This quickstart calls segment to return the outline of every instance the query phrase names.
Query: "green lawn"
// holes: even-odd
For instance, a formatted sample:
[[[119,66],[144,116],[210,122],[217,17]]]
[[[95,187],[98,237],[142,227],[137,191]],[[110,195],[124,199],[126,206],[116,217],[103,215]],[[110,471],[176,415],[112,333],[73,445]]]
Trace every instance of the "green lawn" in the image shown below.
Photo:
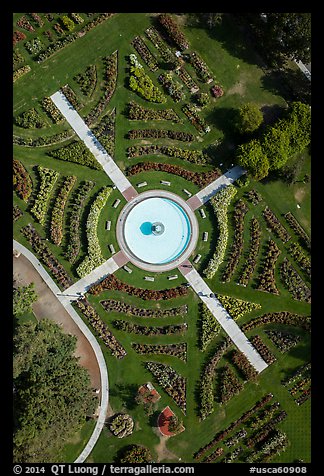
[[[88,295],[88,299],[127,351],[127,356],[121,360],[115,359],[99,339],[109,373],[110,405],[113,412],[128,412],[135,422],[133,435],[121,440],[115,437],[105,427],[87,462],[115,462],[119,450],[132,442],[150,447],[154,460],[193,463],[193,454],[252,406],[266,393],[272,392],[288,416],[278,427],[287,434],[289,442],[287,450],[274,458],[272,462],[310,461],[310,400],[298,407],[279,380],[310,359],[310,337],[300,329],[290,326],[270,325],[274,329],[283,329],[301,336],[301,342],[287,353],[281,354],[264,333],[266,326],[256,328],[247,335],[258,334],[278,359],[260,375],[256,383],[246,383],[241,393],[222,406],[215,402],[215,411],[204,421],[199,421],[199,396],[201,373],[223,335],[222,331],[203,353],[197,348],[200,325],[199,298],[190,290],[187,296],[164,302],[145,301],[116,291],[106,291],[97,296]],[[135,52],[155,85],[161,88],[158,77],[162,69],[152,73],[130,44],[135,35],[140,34],[154,55],[160,55],[145,35],[145,29],[155,23],[154,15],[142,13],[122,13],[113,16],[39,65],[24,49],[23,42],[18,43],[18,49],[33,70],[14,83],[13,117],[35,106],[42,118],[48,118],[38,103],[68,82],[84,105],[79,112],[82,117],[86,116],[102,97],[105,72],[103,58],[118,50],[118,70],[117,87],[104,113],[116,110],[114,159],[122,171],[140,161],[171,163],[197,173],[211,170],[219,165],[224,172],[235,160],[235,149],[238,142],[232,127],[233,111],[249,100],[268,109],[287,106],[276,84],[266,84],[258,58],[228,15],[212,32],[196,24],[185,24],[185,15],[175,15],[190,43],[190,51],[197,51],[208,65],[215,78],[224,88],[224,96],[216,100],[210,96],[210,103],[200,112],[212,129],[202,136],[189,122],[180,108],[193,99],[184,85],[187,99],[176,104],[168,94],[166,104],[158,105],[146,102],[127,87],[127,55]],[[309,281],[287,252],[289,243],[283,244],[267,227],[261,212],[267,204],[292,236],[291,241],[297,241],[297,236],[285,221],[283,214],[290,210],[310,235],[310,183],[302,183],[303,176],[310,173],[310,154],[305,150],[300,182],[288,187],[282,180],[271,178],[240,188],[228,210],[229,236],[225,259],[213,278],[206,281],[214,292],[261,304],[261,309],[252,311],[238,320],[240,326],[252,318],[268,312],[288,311],[304,315],[310,315],[310,304],[294,300],[281,281],[278,266],[287,256],[309,286]],[[47,152],[79,139],[74,135],[73,139],[44,147],[13,146],[14,157],[22,162],[33,180],[33,193],[28,205],[14,194],[13,200],[25,214],[13,224],[14,238],[31,250],[30,246],[20,230],[30,222],[43,238],[49,238],[50,213],[60,180],[56,183],[49,205],[45,227],[35,221],[29,211],[39,188],[35,167],[39,165],[59,171],[60,176],[75,175],[77,180],[74,191],[83,180],[92,180],[95,184],[86,201],[81,217],[81,251],[75,264],[71,265],[65,258],[66,235],[60,247],[48,241],[49,247],[74,281],[78,280],[76,269],[87,254],[85,225],[91,204],[102,187],[113,184],[105,173],[81,165],[52,158]],[[233,214],[235,202],[251,189],[256,189],[264,199],[256,207],[247,201],[249,209],[245,217],[243,253],[232,279],[227,283],[222,283],[222,275],[228,263],[230,247],[234,237]],[[128,159],[126,151],[129,146],[143,143],[175,146],[197,150],[205,150],[214,145],[208,165],[198,166],[184,160],[155,155]],[[185,416],[143,364],[149,360],[165,363],[187,378],[187,412]],[[100,216],[97,230],[103,258],[110,258],[109,243],[119,250],[114,230],[120,211],[126,202],[118,190],[113,190]],[[184,317],[145,319],[105,311],[99,301],[109,298],[123,301],[141,308],[168,308],[188,304],[188,314]],[[195,212],[199,226],[199,238],[192,257],[199,253],[203,259],[195,266],[201,274],[212,255],[218,240],[217,220],[211,205],[205,204],[206,218]],[[160,172],[145,172],[128,178],[136,189],[139,182],[147,180],[148,186],[138,191],[164,188],[186,199],[184,188],[195,194],[200,188],[182,177]],[[148,273],[130,264],[132,275],[121,269],[115,273],[120,280],[140,288],[163,289],[180,285],[185,281],[180,272],[155,273],[155,282],[143,281]],[[258,291],[256,287],[265,251],[263,246],[270,235],[281,250],[275,273],[279,295]],[[185,431],[167,442],[167,449],[173,454],[162,459],[157,447],[160,441],[156,424],[157,413],[168,404],[184,423]],[[250,234],[248,226],[252,216],[258,217],[261,225],[261,252],[258,257],[257,268],[247,287],[237,286],[236,281],[246,262]],[[116,319],[125,319],[144,325],[189,324],[185,335],[145,337],[117,330],[112,323]],[[174,125],[171,121],[129,121],[125,110],[131,99],[144,106],[157,109],[172,108],[183,122]],[[128,130],[153,127],[194,133],[195,140],[190,143],[170,140],[132,141],[126,138]],[[137,354],[131,346],[132,342],[161,344],[187,342],[187,363],[173,357],[158,355],[145,356]],[[146,381],[152,381],[161,396],[155,413],[149,418],[134,400],[137,388]],[[89,420],[72,441],[67,443],[61,457],[63,461],[73,461],[81,451],[95,424]],[[83,96],[74,78],[90,64],[96,64],[98,79],[92,98]],[[47,119],[48,127],[43,129],[24,129],[13,124],[15,136],[35,138],[49,136],[71,129],[67,123],[53,124]],[[210,86],[199,81],[192,66],[186,62],[185,67],[202,90],[209,93]],[[64,222],[64,231],[68,230],[68,213],[72,205],[68,202]],[[105,220],[112,220],[111,231],[105,230]],[[112,206],[117,197],[122,200],[116,211]],[[202,241],[203,231],[209,231],[208,243]],[[162,187],[160,180],[170,180],[171,187]],[[167,279],[168,274],[178,274],[178,279],[173,281]],[[226,354],[219,363],[219,368],[229,360]],[[39,35],[51,26],[47,21]],[[15,21],[23,14],[14,14]],[[34,36],[26,32],[28,40]]]

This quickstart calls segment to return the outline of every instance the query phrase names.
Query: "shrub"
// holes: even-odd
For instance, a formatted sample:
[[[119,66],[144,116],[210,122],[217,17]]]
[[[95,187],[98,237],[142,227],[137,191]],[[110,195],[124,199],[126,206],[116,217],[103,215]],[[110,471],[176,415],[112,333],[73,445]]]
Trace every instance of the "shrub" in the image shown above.
[[[214,316],[209,310],[205,304],[201,303],[200,306],[200,318],[199,322],[200,326],[200,333],[199,346],[202,351],[205,351],[208,346],[211,342],[219,333],[221,329],[220,325]]]
[[[248,170],[248,171],[255,180],[261,180],[267,176],[269,172],[270,165],[269,160],[262,147],[258,140],[254,139],[246,143],[239,145],[237,149],[237,160],[239,165]]]
[[[123,451],[122,455],[119,460],[119,463],[125,464],[132,463],[148,463],[153,462],[153,459],[149,449],[143,446],[137,445],[133,445],[126,447],[127,448]]]
[[[247,103],[242,105],[238,111],[235,123],[235,127],[240,134],[251,134],[257,130],[261,125],[263,121],[263,117],[262,113],[259,108],[255,103]]]
[[[258,286],[257,289],[263,291],[269,292],[275,294],[280,294],[276,286],[274,272],[277,260],[281,252],[277,245],[273,240],[269,239],[268,241],[267,252],[265,257],[263,261],[263,270],[259,276]]]
[[[63,226],[64,212],[67,200],[70,193],[77,179],[75,176],[67,176],[64,181],[55,200],[54,206],[52,211],[50,231],[51,238],[54,244],[58,246],[61,244],[63,236]]]
[[[132,44],[137,51],[140,55],[151,71],[155,72],[158,68],[158,64],[155,57],[144,42],[142,38],[139,36],[137,36],[133,39]]]
[[[46,126],[47,124],[46,122],[37,111],[35,108],[31,108],[17,116],[15,119],[16,124],[20,127],[29,129],[34,128],[41,128]]]
[[[280,275],[283,283],[290,293],[291,292],[294,299],[302,301],[306,301],[307,303],[311,303],[311,291],[297,272],[288,260],[285,257],[281,264],[280,269]]]
[[[129,158],[137,157],[141,157],[144,155],[166,155],[170,157],[174,157],[187,160],[187,161],[201,165],[204,165],[206,162],[206,155],[202,150],[183,149],[178,147],[172,146],[146,145],[142,146],[132,146],[127,149],[127,153]]]
[[[31,69],[29,65],[26,65],[14,71],[13,76],[13,82],[14,82],[25,74],[32,70]]]
[[[30,211],[35,218],[44,226],[45,218],[48,206],[48,202],[55,184],[59,175],[58,172],[41,166],[37,166],[37,170],[40,180],[38,192],[33,205]]]
[[[145,108],[139,104],[132,100],[128,105],[128,109],[127,111],[129,120],[142,120],[146,121],[157,120],[170,120],[177,123],[181,122],[181,120],[176,112],[172,109],[164,109],[160,110]]]
[[[118,437],[119,438],[123,438],[131,435],[133,431],[134,426],[134,422],[130,415],[121,413],[116,415],[115,415],[109,423],[109,429],[113,434],[113,435]]]
[[[64,117],[56,106],[53,102],[49,97],[44,97],[41,102],[41,105],[43,109],[55,124],[57,124],[62,123],[65,119]]]
[[[96,66],[91,64],[86,69],[83,73],[78,74],[74,79],[79,84],[81,91],[85,96],[90,97],[91,97],[95,89],[97,81],[97,71]]]
[[[239,278],[238,283],[243,286],[247,286],[256,268],[258,253],[259,255],[260,246],[261,228],[258,220],[254,217],[252,217],[250,225],[250,246],[247,258],[244,265]]]
[[[166,98],[160,91],[153,83],[151,79],[145,72],[142,65],[138,61],[136,55],[132,54],[129,57],[130,66],[129,70],[130,74],[129,81],[129,86],[131,90],[138,93],[142,97],[147,100],[151,102],[162,103],[166,102]]]

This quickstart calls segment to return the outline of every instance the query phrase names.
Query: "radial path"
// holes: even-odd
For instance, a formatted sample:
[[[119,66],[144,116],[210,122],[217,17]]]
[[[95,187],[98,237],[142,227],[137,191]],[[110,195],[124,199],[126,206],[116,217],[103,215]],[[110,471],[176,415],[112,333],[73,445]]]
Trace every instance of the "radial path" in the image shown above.
[[[97,160],[102,166],[105,172],[123,195],[127,201],[139,194],[138,193],[116,164],[112,158],[94,135],[81,117],[73,107],[62,92],[59,90],[50,97],[56,106],[77,134]]]
[[[197,271],[192,267],[191,262],[187,261],[178,267],[178,268],[193,289],[208,308],[237,347],[247,358],[251,364],[260,374],[268,365],[261,357],[259,354],[236,323],[224,308],[206,283]]]

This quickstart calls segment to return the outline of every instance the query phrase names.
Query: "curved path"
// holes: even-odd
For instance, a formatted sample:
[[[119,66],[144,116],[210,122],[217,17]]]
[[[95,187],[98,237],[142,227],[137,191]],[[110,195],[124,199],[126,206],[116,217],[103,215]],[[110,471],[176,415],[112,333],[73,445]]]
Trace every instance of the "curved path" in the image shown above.
[[[101,382],[101,397],[99,414],[95,428],[88,442],[79,456],[73,463],[80,463],[84,462],[91,452],[99,437],[105,423],[109,400],[109,387],[107,366],[101,349],[95,337],[72,306],[68,297],[64,295],[36,257],[25,247],[15,240],[13,240],[13,249],[21,253],[29,260],[56,297],[61,303],[89,342],[95,354],[99,366]]]

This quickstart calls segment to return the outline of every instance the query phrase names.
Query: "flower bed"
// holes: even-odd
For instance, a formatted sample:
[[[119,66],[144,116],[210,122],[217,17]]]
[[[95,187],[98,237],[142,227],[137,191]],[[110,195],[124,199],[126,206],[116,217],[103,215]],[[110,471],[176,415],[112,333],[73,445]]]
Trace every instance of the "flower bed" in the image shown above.
[[[38,26],[38,27],[42,27],[44,26],[44,22],[42,18],[36,13],[31,13],[29,14],[34,21]]]
[[[240,318],[244,316],[245,314],[257,309],[261,309],[261,305],[257,303],[246,301],[226,295],[217,294],[217,298],[231,316],[235,320]]]
[[[78,110],[82,108],[84,106],[83,105],[79,100],[77,97],[76,93],[73,90],[68,84],[67,84],[62,87],[61,88],[62,93],[64,94],[66,98],[70,103],[73,107],[74,109]]]
[[[220,378],[220,382],[218,385],[218,401],[220,404],[224,404],[228,402],[234,395],[238,395],[240,393],[244,386],[238,378],[232,369],[226,364],[222,369]]]
[[[291,237],[287,231],[284,227],[279,221],[275,214],[270,210],[268,206],[266,206],[263,212],[263,215],[265,219],[267,224],[272,230],[278,238],[280,238],[285,244]]]
[[[27,137],[22,137],[13,135],[13,144],[21,146],[30,147],[42,147],[54,145],[58,143],[63,142],[72,138],[76,133],[72,130],[67,130],[60,133],[49,136],[43,136],[35,138]]]
[[[200,350],[205,351],[214,338],[218,335],[221,329],[220,325],[214,316],[209,310],[205,304],[201,303],[199,307],[200,315],[199,323],[200,327],[199,344]]]
[[[235,350],[232,351],[231,359],[234,364],[238,369],[246,380],[248,380],[255,381],[258,375],[258,373],[253,366],[252,366],[247,358],[242,352],[235,349]]]
[[[77,140],[66,146],[56,149],[47,152],[48,155],[56,159],[70,162],[79,164],[85,166],[89,167],[96,170],[103,170],[101,165],[90,151],[81,140]]]
[[[222,278],[223,282],[229,282],[231,279],[235,271],[242,254],[243,250],[244,219],[247,212],[248,208],[245,202],[240,198],[235,205],[233,218],[234,224],[234,236],[232,246],[228,253],[230,257],[228,261],[224,272]]]
[[[24,58],[19,51],[18,48],[15,50],[13,50],[13,71],[15,70],[25,62]]]
[[[99,266],[105,261],[102,255],[100,244],[97,234],[97,228],[100,214],[108,199],[108,198],[112,191],[112,187],[104,187],[98,194],[91,206],[89,214],[87,219],[86,226],[87,241],[88,245],[87,250],[87,255],[76,270],[77,274],[82,278],[88,274],[94,269]]]
[[[95,65],[91,64],[90,64],[83,73],[81,73],[74,77],[75,81],[77,82],[80,87],[81,92],[86,96],[90,98],[92,95],[96,87],[97,81],[97,69]]]
[[[108,299],[100,301],[100,302],[104,309],[109,312],[118,312],[138,317],[149,318],[160,318],[169,317],[184,316],[188,311],[188,305],[183,305],[175,308],[165,309],[151,309],[139,308],[121,301],[117,301],[112,299]]]
[[[166,97],[162,93],[153,83],[150,77],[146,74],[142,65],[138,61],[136,55],[132,54],[129,57],[130,66],[129,71],[130,75],[129,80],[129,86],[131,90],[138,93],[142,97],[148,101],[158,103],[162,103],[166,102]]]
[[[36,37],[25,43],[25,47],[29,54],[35,54],[41,51],[44,47],[44,45],[40,39],[41,38]]]
[[[182,108],[182,110],[184,113],[188,118],[191,123],[199,132],[206,133],[210,131],[210,127],[207,124],[205,120],[198,115],[197,109],[193,105],[189,104],[185,104]]]
[[[130,130],[127,135],[127,139],[148,139],[146,138],[154,139],[158,139],[163,138],[181,141],[190,142],[194,140],[193,134],[181,131],[168,130],[162,129],[138,129],[134,130]]]
[[[175,371],[171,366],[160,363],[154,362],[146,362],[145,366],[154,376],[159,384],[181,409],[185,415],[186,412],[186,379]]]
[[[64,117],[56,106],[53,102],[49,97],[44,97],[41,102],[41,105],[43,109],[55,124],[57,124],[62,123],[65,119]]]
[[[20,218],[23,216],[23,212],[22,211],[19,207],[19,206],[14,204],[13,207],[13,222],[15,222]]]
[[[201,420],[203,420],[214,411],[214,385],[215,373],[217,365],[224,354],[232,344],[230,339],[227,336],[217,347],[213,355],[204,368],[201,375],[200,384],[200,393],[199,397],[200,399],[199,412]]]
[[[228,235],[227,212],[229,204],[236,194],[237,192],[236,188],[232,185],[230,185],[220,190],[210,201],[215,213],[218,225],[218,239],[216,249],[206,268],[203,272],[206,277],[210,279],[214,276],[224,258],[228,239]]]
[[[273,343],[279,350],[279,351],[283,353],[288,351],[293,347],[297,345],[300,342],[301,338],[299,335],[292,334],[290,333],[277,330],[266,330],[265,332]]]
[[[238,280],[238,284],[243,286],[247,286],[256,268],[257,260],[260,248],[261,228],[258,220],[254,217],[252,217],[250,225],[250,247],[249,251],[248,256],[244,265],[242,271]]]
[[[262,358],[268,365],[272,364],[276,359],[274,355],[258,335],[255,335],[250,338],[250,341]]]
[[[67,236],[67,242],[66,249],[64,255],[67,260],[72,264],[75,262],[78,255],[80,251],[81,244],[80,239],[80,223],[81,217],[83,210],[84,203],[94,185],[94,183],[90,181],[86,181],[81,184],[73,195],[72,200],[70,200],[70,205],[72,209],[69,215],[69,224]]]
[[[198,85],[196,84],[190,75],[187,71],[182,65],[175,70],[175,72],[188,89],[190,92],[194,93],[198,91],[199,89]]]
[[[131,322],[119,319],[114,321],[113,320],[113,324],[116,328],[125,332],[148,336],[178,335],[177,334],[183,335],[187,330],[187,324],[183,323],[178,325],[154,326],[146,326],[135,324]]]
[[[199,78],[200,78],[206,83],[213,81],[212,74],[206,64],[202,59],[196,52],[192,52],[189,56],[190,60],[190,62],[194,68]]]
[[[18,30],[17,30],[13,32],[13,47],[15,47],[19,41],[22,41],[26,39],[26,35],[22,32]]]
[[[30,71],[31,71],[31,69],[29,65],[25,65],[21,67],[13,72],[13,82],[14,82]]]
[[[115,154],[115,129],[116,109],[114,108],[111,112],[104,115],[97,126],[93,129],[93,133],[98,140],[99,140],[101,144],[109,154],[113,157]]]
[[[228,447],[231,447],[235,445],[243,438],[247,435],[247,432],[244,428],[240,430],[226,440],[224,441],[224,445]]]
[[[236,428],[241,424],[247,420],[253,415],[260,410],[273,398],[273,394],[269,393],[260,400],[252,407],[244,413],[238,419],[233,422],[224,430],[216,434],[214,438],[206,445],[198,450],[194,455],[194,459],[198,460],[209,450],[215,446],[225,438]]]
[[[42,238],[30,224],[25,227],[21,229],[21,231],[31,245],[33,250],[37,253],[41,260],[49,269],[51,273],[63,290],[67,289],[69,287],[73,284],[72,280],[62,265],[58,261]]]
[[[82,17],[81,17],[79,13],[69,13],[70,16],[73,21],[77,24],[82,24],[84,21]]]
[[[114,357],[121,359],[125,357],[127,353],[123,346],[119,343],[106,324],[102,321],[100,317],[95,310],[87,300],[83,298],[83,299],[74,302],[78,308],[87,319],[91,325],[96,331],[99,335],[99,338],[103,340],[104,344],[108,347]]]
[[[242,326],[242,330],[244,333],[253,329],[259,326],[269,324],[277,324],[290,325],[302,327],[305,331],[310,331],[311,325],[311,321],[309,316],[300,315],[286,311],[267,313],[261,316],[257,317],[246,323]]]
[[[214,85],[211,89],[211,92],[214,97],[218,98],[222,96],[223,96],[224,92],[222,88],[218,85]]]
[[[288,223],[301,240],[301,244],[310,250],[311,248],[311,242],[310,238],[305,231],[291,212],[287,212],[284,216]]]
[[[63,226],[64,212],[67,200],[70,193],[77,179],[76,176],[69,176],[65,178],[65,179],[59,191],[57,198],[56,198],[52,212],[50,230],[50,235],[53,242],[55,244],[58,246],[61,244],[63,236]]]
[[[143,60],[147,65],[151,71],[155,72],[158,68],[158,64],[156,59],[143,40],[140,36],[136,36],[131,43],[140,55]]]
[[[95,123],[103,112],[107,106],[116,89],[118,70],[118,51],[116,51],[111,55],[104,58],[105,71],[104,82],[104,91],[103,95],[100,99],[96,106],[89,112],[85,119],[85,123],[89,126]]]
[[[253,189],[245,193],[246,198],[255,206],[259,204],[263,199],[260,193]]]
[[[259,443],[265,439],[275,427],[275,426],[286,418],[287,414],[284,410],[283,410],[274,416],[255,433],[250,437],[247,439],[245,443],[248,448],[250,448],[254,447]]]
[[[130,415],[119,413],[121,414],[114,415],[112,419],[109,423],[109,429],[112,433],[113,435],[118,437],[119,438],[123,438],[132,434],[134,426],[134,422]]]
[[[292,293],[293,298],[300,301],[306,301],[307,303],[311,303],[311,291],[297,272],[288,260],[285,257],[281,264],[280,269],[280,275],[283,283],[290,293]]]
[[[268,246],[266,255],[263,261],[263,270],[259,277],[258,285],[257,289],[263,291],[275,294],[280,294],[276,286],[274,272],[277,260],[281,252],[277,245],[273,240],[269,239],[268,242]]]
[[[153,354],[162,355],[166,355],[176,357],[186,362],[187,360],[187,343],[168,344],[164,345],[160,344],[148,344],[132,343],[132,347],[138,354],[143,355],[149,355]]]
[[[177,113],[172,109],[163,109],[159,110],[147,108],[145,108],[139,104],[132,100],[128,105],[127,115],[130,120],[142,120],[146,121],[165,120],[170,120],[175,123],[182,122]]]
[[[310,258],[306,255],[301,247],[298,243],[291,243],[288,249],[289,252],[294,259],[300,267],[301,269],[305,271],[309,278],[311,277],[311,262]]]
[[[182,177],[186,180],[191,181],[200,187],[204,187],[210,183],[218,178],[221,174],[220,169],[215,169],[209,172],[199,173],[190,171],[178,166],[167,164],[151,162],[143,162],[135,164],[127,169],[127,175],[130,176],[146,171],[152,171],[150,170],[161,171],[173,174]]]
[[[172,71],[167,71],[169,72],[164,72],[159,75],[158,78],[159,81],[163,86],[166,91],[171,97],[175,102],[183,101],[185,99],[185,95],[183,91],[183,87],[179,82],[175,80],[174,75]]]
[[[153,44],[159,51],[164,61],[168,63],[169,64],[171,68],[175,68],[178,62],[177,58],[175,56],[171,50],[166,44],[159,34],[157,30],[153,27],[149,27],[145,32],[147,36],[151,41]]]
[[[166,155],[170,157],[174,157],[178,158],[183,159],[196,164],[203,165],[206,163],[206,155],[200,150],[183,149],[178,147],[172,146],[150,145],[146,145],[142,146],[133,146],[128,148],[127,151],[128,158],[138,157],[142,157],[144,155]]]
[[[27,203],[32,191],[33,186],[31,178],[29,174],[21,162],[17,159],[13,159],[13,187],[19,198],[20,198]]]
[[[15,122],[17,126],[27,129],[37,128],[37,129],[45,127],[47,123],[38,112],[35,108],[31,108],[15,117]]]
[[[159,15],[158,19],[159,23],[163,28],[166,33],[167,33],[169,37],[181,51],[189,48],[189,44],[184,35],[177,24],[170,15],[164,13]]]
[[[113,275],[109,275],[100,282],[100,283],[92,285],[89,289],[88,292],[94,295],[98,295],[105,290],[115,290],[120,292],[124,292],[130,295],[138,297],[144,300],[151,300],[155,301],[160,300],[167,300],[179,297],[180,296],[186,296],[188,293],[188,288],[185,286],[179,286],[175,288],[168,289],[162,290],[150,290],[141,288],[137,288],[133,286],[127,284],[121,281]]]
[[[55,184],[59,175],[57,171],[42,167],[43,166],[37,166],[37,171],[40,179],[40,183],[38,189],[37,195],[35,199],[34,203],[30,211],[40,224],[44,225],[45,221],[45,218],[48,206],[48,202]]]
[[[29,32],[34,32],[35,30],[34,28],[27,19],[24,15],[18,19],[16,23],[16,25],[20,28],[22,28]]]

